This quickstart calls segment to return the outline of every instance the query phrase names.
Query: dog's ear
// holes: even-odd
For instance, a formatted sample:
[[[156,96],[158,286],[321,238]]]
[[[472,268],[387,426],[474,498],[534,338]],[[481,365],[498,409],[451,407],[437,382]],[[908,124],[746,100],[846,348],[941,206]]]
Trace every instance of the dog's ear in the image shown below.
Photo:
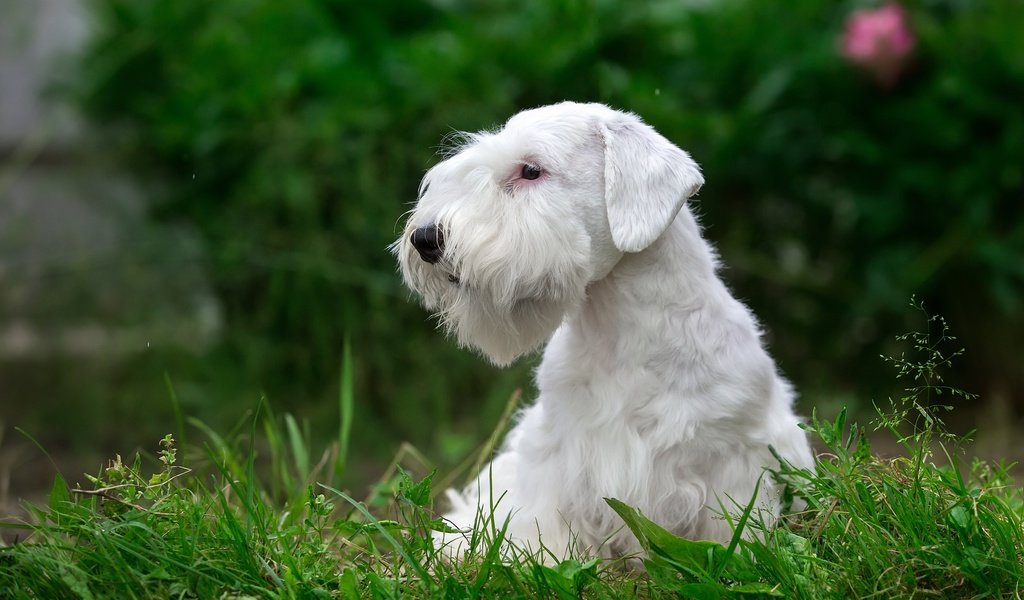
[[[699,168],[690,156],[633,115],[621,115],[625,117],[600,124],[604,144],[605,164],[604,168],[606,209],[613,242],[621,252],[638,252],[649,246],[665,231],[687,199],[698,191],[704,182]]]

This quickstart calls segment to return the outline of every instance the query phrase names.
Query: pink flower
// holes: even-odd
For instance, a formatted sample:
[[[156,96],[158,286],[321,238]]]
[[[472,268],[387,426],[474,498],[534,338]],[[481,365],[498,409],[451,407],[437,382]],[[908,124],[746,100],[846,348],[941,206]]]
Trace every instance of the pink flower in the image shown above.
[[[848,17],[841,43],[841,53],[846,59],[870,72],[879,84],[886,86],[894,84],[906,65],[910,53],[915,46],[916,40],[909,26],[904,9],[897,4],[888,4],[876,9],[864,9],[855,11]]]

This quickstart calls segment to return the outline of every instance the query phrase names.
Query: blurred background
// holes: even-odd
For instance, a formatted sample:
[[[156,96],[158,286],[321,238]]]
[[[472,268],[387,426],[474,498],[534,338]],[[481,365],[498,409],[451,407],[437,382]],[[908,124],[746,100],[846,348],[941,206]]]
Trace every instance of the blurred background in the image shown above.
[[[635,112],[698,159],[708,181],[694,206],[727,265],[722,276],[762,319],[771,351],[801,393],[801,412],[831,415],[845,404],[864,418],[907,386],[879,356],[905,351],[895,335],[925,326],[924,316],[908,306],[912,294],[947,319],[965,352],[946,379],[980,396],[958,404],[950,420],[960,432],[977,428],[978,449],[991,457],[1021,457],[1024,375],[1024,3],[1016,1],[924,0],[895,4],[814,0],[496,1],[207,0],[0,0],[0,504],[48,488],[55,468],[22,429],[72,478],[115,453],[149,447],[175,427],[175,406],[219,431],[243,430],[262,397],[276,413],[294,413],[315,440],[337,432],[340,361],[346,336],[353,346],[356,401],[349,486],[362,487],[406,440],[444,469],[464,458],[489,434],[516,387],[530,400],[533,358],[501,371],[444,338],[401,285],[388,246],[444,135],[497,126],[518,110],[565,99],[599,101]]]

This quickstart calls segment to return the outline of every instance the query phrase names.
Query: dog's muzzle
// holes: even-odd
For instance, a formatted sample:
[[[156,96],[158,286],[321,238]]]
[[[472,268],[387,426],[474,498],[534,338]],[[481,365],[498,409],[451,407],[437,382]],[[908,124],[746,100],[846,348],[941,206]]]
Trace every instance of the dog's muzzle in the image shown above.
[[[420,256],[422,260],[428,263],[433,264],[437,263],[442,257],[444,249],[444,236],[442,230],[434,224],[416,228],[410,236],[410,241]]]

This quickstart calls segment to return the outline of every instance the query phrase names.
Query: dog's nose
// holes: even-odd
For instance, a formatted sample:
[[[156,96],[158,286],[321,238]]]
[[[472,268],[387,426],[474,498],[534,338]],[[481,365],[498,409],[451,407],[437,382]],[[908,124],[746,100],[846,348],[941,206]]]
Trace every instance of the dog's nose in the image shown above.
[[[444,248],[444,238],[442,230],[433,224],[415,229],[411,235],[410,240],[412,244],[419,254],[422,260],[428,263],[433,264],[437,262],[442,256]]]

